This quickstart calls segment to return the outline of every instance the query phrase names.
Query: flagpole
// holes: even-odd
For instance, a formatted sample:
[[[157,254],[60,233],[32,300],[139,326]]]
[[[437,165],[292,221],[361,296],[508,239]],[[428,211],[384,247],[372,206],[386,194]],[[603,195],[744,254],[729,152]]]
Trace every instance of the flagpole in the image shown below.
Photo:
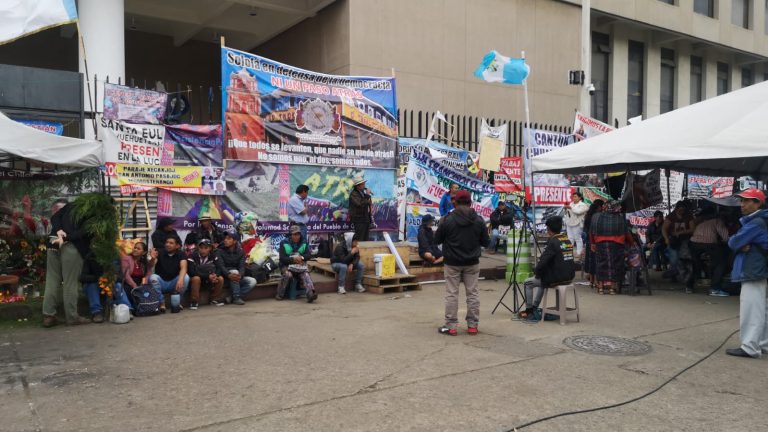
[[[536,227],[536,215],[535,194],[533,178],[533,171],[529,169],[530,175],[531,200],[532,220],[532,227],[534,232],[532,233],[533,251],[533,265],[537,266],[538,245],[536,241],[535,231]],[[523,81],[525,112],[525,125],[523,129],[523,137],[525,132],[530,126],[530,116],[528,92],[527,77]],[[525,62],[525,51],[521,51],[521,57]],[[531,159],[530,153],[527,158],[530,164]],[[525,191],[525,184],[523,184],[524,189]]]
[[[79,18],[76,22],[79,42],[82,52],[86,83],[88,93],[88,97],[89,107],[91,112],[93,116],[93,120],[94,140],[98,137],[97,127],[96,112],[95,112],[91,96],[90,78],[89,77],[88,65],[85,47],[81,29],[79,25]]]

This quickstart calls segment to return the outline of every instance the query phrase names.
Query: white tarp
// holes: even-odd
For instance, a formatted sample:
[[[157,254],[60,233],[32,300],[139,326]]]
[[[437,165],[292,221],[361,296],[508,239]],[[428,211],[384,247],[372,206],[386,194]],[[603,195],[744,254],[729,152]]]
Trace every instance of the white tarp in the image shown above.
[[[0,156],[8,154],[35,161],[63,166],[84,168],[89,167],[98,167],[104,164],[103,146],[101,142],[53,135],[14,121],[0,113]]]
[[[2,0],[0,4],[0,44],[12,41],[28,34],[34,33],[48,28],[73,22],[77,19],[75,0]]]
[[[569,173],[602,172],[663,168],[692,173],[725,176],[749,175],[762,179],[768,177],[768,82],[764,82],[677,110],[537,156],[532,159],[533,172]]]

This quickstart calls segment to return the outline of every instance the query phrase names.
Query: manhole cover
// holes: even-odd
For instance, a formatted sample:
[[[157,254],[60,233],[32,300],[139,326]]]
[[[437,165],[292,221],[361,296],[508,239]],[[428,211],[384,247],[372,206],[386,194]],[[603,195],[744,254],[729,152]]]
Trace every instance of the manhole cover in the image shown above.
[[[634,340],[617,337],[593,335],[582,335],[580,336],[574,336],[566,338],[563,342],[565,345],[577,350],[594,354],[605,355],[624,356],[643,355],[651,352],[651,345]]]

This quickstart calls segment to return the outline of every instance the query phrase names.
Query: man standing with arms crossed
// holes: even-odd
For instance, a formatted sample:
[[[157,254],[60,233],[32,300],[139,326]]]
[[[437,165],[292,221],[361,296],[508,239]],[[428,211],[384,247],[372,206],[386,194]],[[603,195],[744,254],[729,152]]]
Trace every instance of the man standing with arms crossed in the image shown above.
[[[760,210],[766,200],[765,193],[753,187],[735,195],[741,199],[741,211],[743,216],[740,220],[742,227],[728,241],[728,245],[735,254],[732,272],[732,281],[741,282],[740,307],[740,330],[741,346],[737,348],[727,349],[726,354],[739,357],[759,358],[763,354],[768,354],[768,304],[766,300],[768,269],[766,262],[766,254],[768,250],[768,210]]]
[[[442,219],[435,234],[435,244],[443,244],[444,264],[444,276],[446,283],[445,312],[445,325],[439,328],[439,333],[452,336],[457,336],[459,283],[463,281],[465,286],[467,301],[467,313],[466,317],[469,335],[476,335],[478,331],[479,313],[480,304],[478,294],[479,257],[481,256],[482,247],[488,245],[490,240],[484,221],[471,207],[471,194],[465,190],[460,190],[454,195],[455,203],[455,209]]]
[[[295,193],[288,201],[287,208],[288,217],[290,224],[299,226],[303,240],[308,242],[307,229],[307,224],[309,220],[306,201],[309,189],[307,185],[301,184],[296,188]]]

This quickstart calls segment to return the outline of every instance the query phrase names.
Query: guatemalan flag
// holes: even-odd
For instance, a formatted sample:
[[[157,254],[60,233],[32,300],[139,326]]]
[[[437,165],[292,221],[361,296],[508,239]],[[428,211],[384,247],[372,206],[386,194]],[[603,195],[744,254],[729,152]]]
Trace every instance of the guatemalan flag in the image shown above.
[[[530,67],[525,63],[525,59],[511,58],[501,55],[493,49],[483,57],[482,62],[474,72],[475,76],[487,82],[498,82],[519,85],[523,83],[530,71]]]
[[[75,0],[1,0],[0,5],[0,44],[8,43],[26,35],[53,27],[70,23],[77,20],[77,14]]]

